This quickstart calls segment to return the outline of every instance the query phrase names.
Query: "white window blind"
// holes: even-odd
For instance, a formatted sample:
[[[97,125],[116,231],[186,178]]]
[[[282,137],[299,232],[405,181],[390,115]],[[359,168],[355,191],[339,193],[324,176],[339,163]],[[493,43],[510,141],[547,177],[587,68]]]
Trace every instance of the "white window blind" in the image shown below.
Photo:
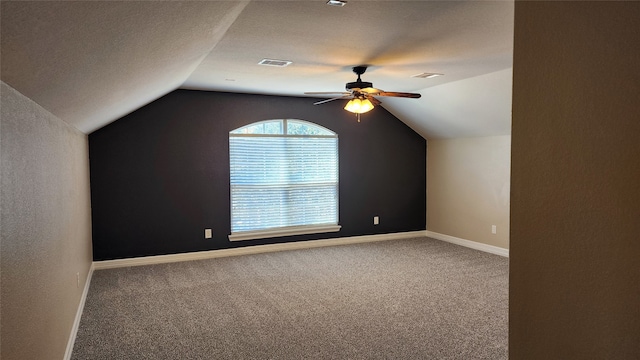
[[[231,132],[229,137],[230,149],[231,221],[231,239],[241,239],[338,230],[338,139],[336,134],[317,125],[299,120],[272,120],[251,124]]]

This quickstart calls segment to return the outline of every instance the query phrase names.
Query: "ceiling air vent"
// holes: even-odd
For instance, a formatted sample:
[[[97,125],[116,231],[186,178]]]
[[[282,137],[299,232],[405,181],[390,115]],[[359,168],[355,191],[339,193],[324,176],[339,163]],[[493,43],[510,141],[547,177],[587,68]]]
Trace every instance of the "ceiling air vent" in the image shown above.
[[[440,76],[444,75],[443,74],[435,73],[419,73],[421,74],[417,74],[410,77],[415,78],[432,78]]]
[[[262,65],[280,67],[285,67],[291,64],[293,62],[284,60],[267,59],[263,59],[257,64]]]

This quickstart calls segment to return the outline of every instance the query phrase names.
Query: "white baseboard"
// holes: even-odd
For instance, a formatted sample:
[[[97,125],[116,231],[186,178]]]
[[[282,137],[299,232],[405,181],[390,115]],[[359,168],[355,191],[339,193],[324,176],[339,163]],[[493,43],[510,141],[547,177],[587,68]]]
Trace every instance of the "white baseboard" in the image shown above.
[[[94,270],[167,263],[207,259],[232,256],[246,255],[271,252],[312,248],[360,243],[402,239],[427,236],[426,230],[409,232],[358,236],[329,239],[302,241],[285,243],[262,245],[251,246],[236,248],[205,251],[179,254],[162,255],[113,260],[97,261],[93,263]]]
[[[92,277],[94,269],[93,262],[89,270],[81,298],[77,309],[76,314],[70,335],[69,336],[67,345],[64,357],[64,360],[70,360],[71,358],[74,345],[81,319]]]
[[[430,231],[426,231],[426,236],[432,238],[443,241],[486,252],[506,257],[509,257],[509,249],[499,247],[477,242],[456,237],[444,234],[434,232]]]

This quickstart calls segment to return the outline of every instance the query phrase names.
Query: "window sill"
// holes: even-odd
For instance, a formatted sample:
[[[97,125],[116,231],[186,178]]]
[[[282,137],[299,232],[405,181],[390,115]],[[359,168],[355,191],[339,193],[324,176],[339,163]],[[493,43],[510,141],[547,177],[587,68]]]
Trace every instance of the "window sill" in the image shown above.
[[[341,225],[321,225],[303,226],[287,227],[267,230],[249,231],[228,235],[230,241],[238,241],[258,239],[288,236],[321,233],[340,231]]]

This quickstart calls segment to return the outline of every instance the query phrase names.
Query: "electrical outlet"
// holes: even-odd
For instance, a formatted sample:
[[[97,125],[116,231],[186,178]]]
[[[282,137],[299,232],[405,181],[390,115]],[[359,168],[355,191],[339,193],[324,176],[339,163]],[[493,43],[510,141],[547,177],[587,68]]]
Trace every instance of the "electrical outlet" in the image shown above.
[[[212,229],[205,229],[205,231],[204,235],[205,239],[211,239],[212,237]]]
[[[497,229],[496,225],[492,225],[492,226],[491,230],[492,234],[496,234],[497,233]]]
[[[379,223],[379,216],[374,216],[373,220],[373,224],[376,225],[380,224]]]

